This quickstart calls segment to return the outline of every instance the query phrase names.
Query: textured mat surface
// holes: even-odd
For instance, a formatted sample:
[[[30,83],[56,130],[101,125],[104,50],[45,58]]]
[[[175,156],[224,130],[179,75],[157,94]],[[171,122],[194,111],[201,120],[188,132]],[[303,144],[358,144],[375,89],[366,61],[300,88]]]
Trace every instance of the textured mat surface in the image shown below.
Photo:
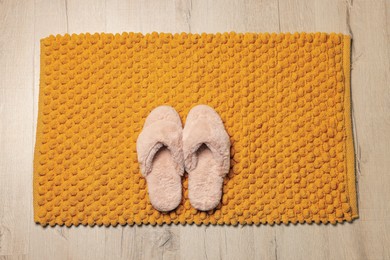
[[[38,122],[34,164],[34,220],[40,224],[93,225],[185,223],[207,224],[312,223],[350,221],[357,217],[354,165],[354,156],[350,112],[350,37],[337,34],[201,34],[125,34],[119,35],[108,34],[51,36],[41,41],[41,69]],[[188,197],[186,177],[183,182],[183,201],[176,211],[165,215],[153,209],[148,198],[145,182],[140,173],[136,153],[136,140],[146,117],[153,108],[163,104],[171,105],[179,112],[184,122],[188,111],[197,104],[209,104],[219,113],[231,138],[231,170],[224,182],[222,203],[214,211],[200,212],[191,207]]]

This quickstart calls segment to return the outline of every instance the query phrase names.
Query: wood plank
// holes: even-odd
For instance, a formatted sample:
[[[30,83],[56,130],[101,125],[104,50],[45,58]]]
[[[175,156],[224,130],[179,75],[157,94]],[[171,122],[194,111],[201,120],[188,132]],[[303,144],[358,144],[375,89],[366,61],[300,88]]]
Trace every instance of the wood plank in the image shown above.
[[[155,31],[160,32],[175,32],[174,2],[166,0],[164,1],[129,1],[107,0],[106,19],[107,31],[114,33],[131,32],[138,32],[147,33]],[[123,259],[174,259],[178,258],[179,246],[180,229],[177,225],[163,226],[145,226],[119,227],[122,229],[120,239],[117,233],[118,238],[111,243],[120,243],[122,246],[114,252],[111,250],[114,254],[118,254]],[[112,229],[107,229],[106,234],[112,236]]]
[[[103,0],[94,1],[94,0],[81,1],[73,0],[65,0],[65,7],[67,30],[68,34],[79,33],[85,33],[106,32],[106,2]],[[92,227],[78,226],[80,227],[65,228],[68,236],[68,257],[71,259],[105,259],[107,254],[105,244],[110,233],[115,234],[115,229],[107,229],[104,227]]]
[[[384,157],[389,151],[389,137],[383,131],[389,127],[389,115],[384,111],[389,111],[388,94],[388,84],[389,60],[384,58],[383,53],[388,53],[388,40],[384,30],[386,26],[384,1],[374,7],[366,1],[350,1],[318,1],[308,2],[292,1],[280,2],[281,14],[286,14],[287,10],[299,18],[289,15],[281,15],[281,30],[286,31],[296,29],[306,31],[320,31],[350,33],[353,37],[352,60],[352,104],[354,109],[355,141],[357,156],[357,175],[359,195],[359,210],[360,218],[353,223],[334,226],[328,225],[317,226],[309,225],[302,225],[291,227],[280,226],[277,230],[278,255],[283,259],[302,259],[306,258],[325,259],[386,259],[390,257],[386,245],[390,243],[385,231],[390,222],[385,217],[389,210],[388,203],[380,198],[389,195],[384,183],[389,183],[389,178],[385,173],[389,166],[389,160]],[[333,18],[327,20],[325,16]]]
[[[196,33],[209,32],[209,33],[234,31],[241,32],[273,32],[278,31],[278,8],[277,1],[246,1],[240,3],[236,1],[195,1],[183,0],[181,1],[176,1],[176,25],[178,30]],[[247,227],[219,226],[209,226],[205,227],[191,226],[180,227],[181,253],[181,258],[200,259],[252,259],[256,256],[262,256],[258,259],[275,259],[274,247],[264,249],[264,243],[271,246],[276,246],[273,244],[275,234],[272,230],[265,227],[245,226]]]
[[[338,228],[334,235],[342,238],[345,242],[344,247],[334,241],[334,245],[338,252],[343,252],[348,258],[351,254],[355,258],[378,259],[390,259],[389,247],[390,241],[388,234],[390,205],[385,198],[390,198],[388,186],[390,182],[390,176],[386,173],[390,167],[389,153],[390,138],[388,134],[390,123],[390,105],[389,101],[390,95],[389,87],[390,83],[390,61],[386,55],[390,53],[388,32],[389,24],[386,18],[388,10],[388,0],[377,1],[375,5],[363,0],[348,2],[349,14],[348,27],[353,37],[352,60],[352,103],[354,112],[356,153],[360,219],[346,229],[345,236]]]
[[[355,125],[355,143],[357,170],[359,209],[360,218],[351,225],[346,225],[341,228],[332,228],[331,237],[339,237],[340,241],[330,239],[331,257],[341,256],[345,259],[386,259],[390,257],[388,247],[390,241],[386,231],[390,224],[388,217],[389,209],[389,204],[381,198],[390,196],[386,183],[390,183],[390,179],[386,172],[390,165],[388,157],[390,144],[390,137],[385,133],[389,126],[389,75],[390,62],[383,53],[389,53],[389,42],[385,31],[386,25],[386,1],[379,1],[374,7],[366,1],[361,0],[347,2],[347,16],[346,23],[348,30],[353,35],[352,62],[352,70],[351,74],[353,117]]]
[[[33,1],[0,1],[0,129],[0,255],[22,255],[28,252],[28,232],[32,217],[32,190],[31,179],[33,151],[32,146],[32,135],[33,83],[33,64],[32,60],[33,54]]]
[[[335,0],[331,1],[305,1],[290,0],[279,2],[280,32],[314,32],[318,31],[333,32],[345,32],[346,14],[346,6],[339,1]],[[277,248],[276,253],[280,259],[329,259],[330,252],[329,241],[331,238],[329,231],[331,227],[323,225],[319,226],[315,225],[308,225],[299,225],[279,226],[275,227],[276,231],[276,238]],[[334,15],[334,19],[325,19],[324,14],[328,16]]]
[[[67,32],[67,25],[66,2],[63,0],[57,0],[53,1],[47,0],[35,0],[34,36],[34,54],[33,58],[34,64],[34,98],[33,121],[33,143],[35,147],[36,126],[37,124],[38,106],[40,65],[40,39],[47,37],[51,34],[63,34]],[[30,259],[68,259],[68,231],[66,227],[58,227],[52,228],[48,227],[44,228],[37,224],[33,223],[33,219],[31,219],[30,238],[30,247],[28,257]],[[46,242],[50,240],[50,244]]]

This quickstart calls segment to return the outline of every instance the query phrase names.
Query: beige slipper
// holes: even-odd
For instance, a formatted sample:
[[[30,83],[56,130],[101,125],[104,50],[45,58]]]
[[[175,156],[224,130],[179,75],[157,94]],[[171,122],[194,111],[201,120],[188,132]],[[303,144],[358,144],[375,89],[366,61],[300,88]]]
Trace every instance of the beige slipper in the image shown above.
[[[182,126],[180,118],[176,111],[172,107],[166,106],[160,106],[153,110],[146,119],[144,126],[137,140],[137,147],[138,161],[140,165],[142,175],[146,178],[148,189],[149,198],[154,208],[160,211],[169,211],[174,209],[180,204],[182,197],[182,190],[181,177],[184,172],[184,164],[182,146]]]
[[[185,168],[189,176],[188,187],[188,193],[190,201],[193,207],[200,210],[205,211],[215,208],[221,200],[222,192],[223,179],[229,171],[230,167],[230,142],[229,137],[225,129],[222,121],[218,114],[211,107],[204,105],[198,105],[189,112],[183,132],[183,149],[185,161]]]

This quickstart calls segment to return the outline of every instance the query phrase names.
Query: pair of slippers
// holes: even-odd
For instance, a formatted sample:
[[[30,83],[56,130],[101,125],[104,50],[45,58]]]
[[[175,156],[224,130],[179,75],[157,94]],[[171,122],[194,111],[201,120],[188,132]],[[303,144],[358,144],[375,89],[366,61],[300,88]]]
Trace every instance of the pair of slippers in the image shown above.
[[[221,119],[215,110],[205,105],[198,105],[191,109],[187,117],[185,126],[183,129],[179,115],[172,107],[162,106],[155,108],[147,117],[142,130],[137,140],[137,151],[141,172],[147,182],[149,198],[154,208],[160,211],[171,211],[179,205],[182,199],[182,177],[185,170],[188,174],[188,194],[191,205],[198,210],[206,211],[214,208],[219,204],[222,194],[223,179],[230,170],[230,141]]]

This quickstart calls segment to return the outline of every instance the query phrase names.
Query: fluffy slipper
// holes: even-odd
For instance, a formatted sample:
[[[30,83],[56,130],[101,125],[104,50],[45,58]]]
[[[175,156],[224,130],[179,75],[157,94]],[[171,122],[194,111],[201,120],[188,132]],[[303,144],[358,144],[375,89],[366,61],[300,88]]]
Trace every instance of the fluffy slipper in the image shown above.
[[[222,192],[223,179],[229,171],[230,167],[230,142],[229,137],[225,129],[222,121],[218,114],[211,107],[204,105],[198,105],[189,112],[183,132],[183,149],[185,161],[185,168],[188,174],[188,193],[191,205],[195,208],[200,210],[205,211],[215,208],[221,200]]]
[[[182,146],[182,126],[180,118],[176,111],[172,107],[166,106],[160,106],[153,110],[146,119],[144,126],[137,140],[137,149],[138,161],[140,165],[141,173],[145,177],[147,182],[149,198],[154,208],[160,211],[169,211],[174,209],[180,204],[182,197],[182,190],[181,177],[184,172],[184,164]]]

